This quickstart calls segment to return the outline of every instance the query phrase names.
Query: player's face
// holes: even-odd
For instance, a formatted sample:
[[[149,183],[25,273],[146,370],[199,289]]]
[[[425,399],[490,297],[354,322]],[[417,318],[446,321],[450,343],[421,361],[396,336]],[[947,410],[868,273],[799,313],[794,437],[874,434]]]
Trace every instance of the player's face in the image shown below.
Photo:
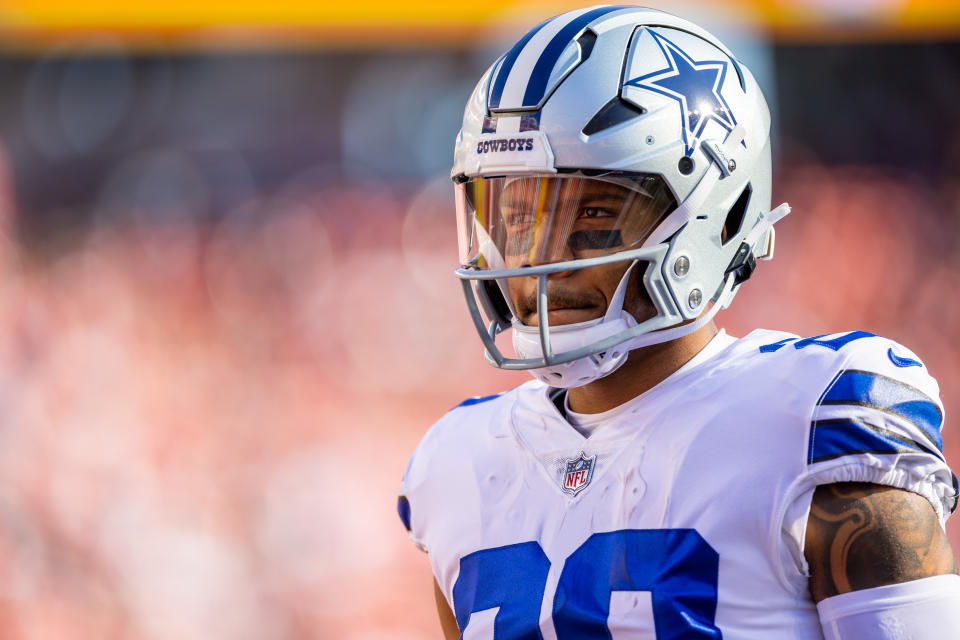
[[[639,245],[651,228],[656,209],[650,197],[620,185],[596,180],[570,178],[546,180],[538,177],[536,186],[521,178],[505,187],[500,206],[506,236],[504,256],[507,268],[512,268],[600,256]],[[553,274],[548,277],[548,320],[552,326],[588,321],[603,316],[630,262],[619,262]],[[509,292],[522,323],[534,326],[538,324],[537,301],[538,277],[509,278]],[[655,315],[655,310],[641,283],[644,265],[640,264],[633,270],[624,306],[639,322]],[[541,215],[546,207],[550,214]]]

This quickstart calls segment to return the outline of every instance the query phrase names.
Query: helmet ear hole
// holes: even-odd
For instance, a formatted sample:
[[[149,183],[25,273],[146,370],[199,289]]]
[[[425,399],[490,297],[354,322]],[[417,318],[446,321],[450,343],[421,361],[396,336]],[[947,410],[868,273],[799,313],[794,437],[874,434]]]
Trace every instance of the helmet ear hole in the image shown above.
[[[737,200],[728,212],[723,228],[721,241],[724,246],[737,236],[741,230],[745,215],[752,193],[751,185],[747,184]]]

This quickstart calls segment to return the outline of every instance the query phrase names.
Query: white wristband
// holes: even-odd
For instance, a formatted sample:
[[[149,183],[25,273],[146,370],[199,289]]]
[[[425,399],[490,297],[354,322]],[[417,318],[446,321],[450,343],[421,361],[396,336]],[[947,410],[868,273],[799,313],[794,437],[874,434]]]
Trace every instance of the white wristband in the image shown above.
[[[896,584],[850,592],[824,599],[817,606],[825,640],[960,640],[960,576],[951,574],[932,577]]]

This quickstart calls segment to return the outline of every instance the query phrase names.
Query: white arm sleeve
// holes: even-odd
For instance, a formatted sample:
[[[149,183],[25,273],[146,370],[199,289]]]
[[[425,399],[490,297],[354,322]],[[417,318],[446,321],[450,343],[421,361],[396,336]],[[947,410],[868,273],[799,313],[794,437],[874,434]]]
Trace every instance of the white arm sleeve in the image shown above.
[[[960,640],[960,576],[951,574],[937,576],[896,584],[850,592],[824,599],[817,606],[825,640]]]

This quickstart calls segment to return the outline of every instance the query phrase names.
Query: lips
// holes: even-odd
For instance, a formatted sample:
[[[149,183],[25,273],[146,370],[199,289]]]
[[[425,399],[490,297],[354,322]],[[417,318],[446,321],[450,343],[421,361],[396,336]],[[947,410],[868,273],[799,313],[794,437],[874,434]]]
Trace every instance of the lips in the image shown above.
[[[602,315],[602,310],[595,306],[580,306],[576,307],[562,306],[556,306],[548,309],[547,317],[548,321],[551,326],[557,326],[582,322],[594,319]],[[524,323],[530,326],[538,326],[539,322],[538,315],[535,310],[524,315]]]
[[[550,305],[548,308],[548,312],[563,311],[572,310],[591,309],[595,307],[592,305],[570,306]]]
[[[576,323],[594,319],[602,316],[606,307],[606,299],[601,293],[589,290],[585,291],[579,291],[569,286],[562,286],[551,284],[547,291],[548,313],[548,321],[552,326]],[[516,301],[518,315],[527,326],[538,326],[536,289],[531,286]]]

